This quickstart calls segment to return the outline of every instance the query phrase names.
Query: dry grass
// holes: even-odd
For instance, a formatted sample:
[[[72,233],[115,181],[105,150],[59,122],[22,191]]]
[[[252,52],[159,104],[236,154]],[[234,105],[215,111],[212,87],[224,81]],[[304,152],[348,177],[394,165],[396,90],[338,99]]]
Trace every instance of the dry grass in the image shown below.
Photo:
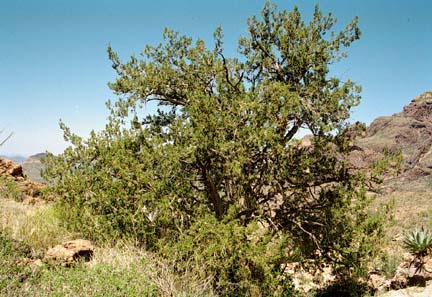
[[[35,255],[39,255],[44,252],[47,248],[73,238],[75,236],[61,226],[61,222],[56,213],[52,205],[28,205],[8,199],[1,199],[0,208],[0,222],[2,231],[6,231],[12,239],[23,241],[31,246]]]
[[[17,288],[15,292],[25,296],[26,292],[35,296],[48,296],[41,292],[48,292],[65,296],[75,296],[77,288],[83,288],[82,292],[89,296],[98,296],[105,293],[109,293],[113,296],[140,296],[139,294],[147,292],[147,296],[217,296],[211,285],[212,277],[203,278],[198,271],[190,271],[180,275],[175,270],[172,264],[154,254],[139,248],[135,242],[118,242],[113,246],[96,247],[93,259],[84,266],[74,269],[61,269],[57,271],[42,267],[41,279],[36,280],[36,286],[26,282],[23,287]],[[14,240],[23,241],[30,245],[34,256],[41,257],[48,247],[52,246],[71,239],[77,238],[79,234],[73,234],[63,228],[60,220],[52,204],[38,205],[26,205],[11,199],[0,197],[0,231],[7,230],[7,234]],[[426,179],[408,183],[404,182],[396,182],[392,184],[392,191],[377,198],[376,204],[394,202],[394,218],[388,229],[389,245],[386,249],[388,258],[383,265],[385,273],[391,276],[399,262],[400,254],[404,252],[400,244],[406,231],[418,226],[432,227],[432,195],[430,182]],[[116,288],[120,288],[120,292],[116,293]],[[128,283],[134,284],[131,288]]]
[[[134,290],[125,292],[125,296],[135,296],[135,292],[147,292],[146,287],[156,287],[158,296],[216,296],[212,289],[211,278],[203,279],[198,277],[199,273],[192,271],[183,275],[177,275],[171,265],[154,254],[141,249],[133,242],[119,242],[114,246],[96,247],[93,259],[81,268],[57,271],[60,275],[53,274],[51,269],[43,270],[42,279],[35,285],[25,284],[23,288],[29,293],[39,296],[48,296],[40,291],[50,292],[54,294],[59,293],[63,296],[75,296],[75,287],[83,286],[85,289],[89,286],[88,281],[102,285],[94,290],[89,287],[86,294],[98,296],[104,290],[103,286],[108,287],[112,283],[118,283],[121,287],[126,280],[134,283]],[[77,238],[79,234],[72,234],[62,227],[61,221],[58,217],[54,208],[51,204],[41,205],[27,205],[10,199],[0,198],[0,231],[6,231],[10,238],[19,241],[25,242],[31,247],[33,256],[42,258],[45,251],[50,247],[65,241]],[[68,280],[72,283],[59,286],[60,278]],[[22,294],[21,288],[14,292]],[[147,296],[156,296],[153,293]],[[140,282],[144,287],[140,288]],[[109,291],[111,295],[113,291]]]
[[[216,296],[212,289],[210,277],[204,279],[200,277],[198,277],[199,273],[192,271],[182,275],[175,273],[173,266],[166,261],[154,254],[143,250],[137,247],[134,243],[124,242],[119,242],[113,247],[103,247],[95,249],[95,255],[89,265],[90,267],[98,265],[108,265],[119,269],[134,270],[145,275],[158,289],[162,296],[177,296],[181,297],[192,296]]]
[[[393,214],[393,219],[387,231],[387,235],[394,241],[401,241],[401,240],[406,232],[415,228],[423,226],[428,228],[432,228],[432,185],[430,180],[426,179],[418,179],[414,181],[396,181],[391,184],[392,191],[376,198],[376,203],[390,203],[394,205]]]

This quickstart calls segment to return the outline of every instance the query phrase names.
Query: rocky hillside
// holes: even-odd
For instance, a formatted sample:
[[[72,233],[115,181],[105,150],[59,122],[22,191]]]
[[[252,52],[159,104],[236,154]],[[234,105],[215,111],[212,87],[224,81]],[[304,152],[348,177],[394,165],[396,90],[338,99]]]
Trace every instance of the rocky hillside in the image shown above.
[[[8,159],[0,158],[0,198],[3,197],[14,196],[13,198],[17,200],[33,200],[41,195],[41,191],[45,186],[45,184],[30,180],[24,175],[22,166]]]
[[[370,159],[373,153],[380,154],[385,147],[391,151],[400,150],[404,158],[402,179],[413,180],[423,176],[429,176],[432,172],[432,89],[413,99],[400,113],[375,119],[367,129],[365,137],[358,140],[358,144],[364,159]]]
[[[380,117],[374,120],[366,130],[365,135],[357,140],[357,148],[354,153],[356,165],[365,166],[372,160],[378,160],[385,148],[391,151],[400,151],[403,157],[402,172],[399,176],[389,179],[385,182],[385,192],[377,197],[376,203],[388,203],[393,206],[392,219],[386,230],[390,243],[387,249],[389,260],[388,268],[392,266],[391,261],[398,263],[402,262],[393,273],[394,277],[375,287],[383,288],[382,284],[394,282],[400,285],[390,285],[386,288],[394,289],[382,296],[390,297],[409,296],[432,296],[432,275],[427,275],[423,272],[412,273],[408,271],[413,267],[411,260],[401,259],[403,253],[405,258],[410,259],[410,255],[404,254],[406,250],[403,243],[406,233],[420,227],[432,228],[432,184],[431,180],[432,168],[432,89],[416,97],[398,113],[391,116]],[[416,287],[408,287],[418,285],[418,282],[409,283],[416,279],[422,281],[422,288]],[[371,275],[372,279],[382,279],[382,277]]]

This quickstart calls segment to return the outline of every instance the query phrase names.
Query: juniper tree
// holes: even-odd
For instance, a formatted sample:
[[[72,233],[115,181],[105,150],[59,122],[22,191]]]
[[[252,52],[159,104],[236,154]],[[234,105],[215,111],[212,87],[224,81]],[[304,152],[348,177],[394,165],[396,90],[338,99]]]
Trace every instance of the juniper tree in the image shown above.
[[[216,28],[213,44],[208,45],[201,39],[195,40],[168,29],[164,30],[164,42],[156,46],[146,46],[140,59],[134,56],[124,63],[110,46],[107,53],[118,76],[109,86],[119,98],[116,102],[106,104],[111,112],[106,128],[85,140],[73,134],[62,124],[66,139],[73,144],[61,156],[48,158],[46,176],[55,182],[53,189],[60,197],[60,204],[68,206],[65,215],[81,231],[97,238],[133,235],[151,248],[160,239],[173,243],[192,229],[198,232],[194,224],[209,216],[214,224],[245,226],[256,223],[273,237],[284,235],[287,239],[286,248],[309,258],[320,258],[343,265],[359,263],[370,251],[365,244],[380,230],[371,226],[365,211],[366,201],[364,188],[366,175],[353,169],[344,156],[349,152],[353,134],[349,128],[350,109],[359,103],[360,87],[350,80],[344,81],[330,75],[329,66],[345,57],[344,49],[361,37],[356,18],[339,33],[332,32],[336,19],[330,14],[324,15],[317,6],[309,23],[303,21],[298,7],[291,11],[278,11],[273,4],[266,3],[260,16],[248,19],[246,36],[239,37],[238,57],[228,57],[224,51],[222,28]],[[143,116],[147,105],[154,101],[160,107],[156,113]],[[301,130],[311,133],[310,145],[299,140]]]

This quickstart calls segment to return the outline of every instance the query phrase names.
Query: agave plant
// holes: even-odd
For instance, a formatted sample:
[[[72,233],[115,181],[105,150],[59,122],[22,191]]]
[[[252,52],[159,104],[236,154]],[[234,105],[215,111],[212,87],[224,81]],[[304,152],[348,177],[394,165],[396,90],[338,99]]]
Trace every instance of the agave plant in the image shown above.
[[[415,274],[424,270],[428,272],[432,273],[432,271],[428,271],[425,267],[425,263],[424,258],[432,247],[432,234],[429,230],[422,227],[421,229],[417,229],[407,234],[403,242],[405,247],[414,257],[410,263],[409,268],[415,263],[416,269],[414,273]]]
[[[432,234],[429,230],[422,227],[421,229],[417,229],[407,234],[403,242],[406,249],[412,254],[418,257],[422,257],[427,255],[428,251],[432,248]]]

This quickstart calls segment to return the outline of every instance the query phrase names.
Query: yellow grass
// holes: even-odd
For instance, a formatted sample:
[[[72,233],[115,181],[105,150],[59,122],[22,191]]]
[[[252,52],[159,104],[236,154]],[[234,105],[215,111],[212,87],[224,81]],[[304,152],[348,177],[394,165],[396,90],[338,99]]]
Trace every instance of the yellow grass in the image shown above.
[[[133,275],[140,275],[149,280],[157,288],[162,296],[216,296],[212,289],[210,277],[206,279],[198,278],[199,273],[192,271],[183,275],[176,274],[172,266],[154,254],[140,248],[133,242],[118,242],[113,246],[95,247],[94,257],[86,266],[89,274],[99,267],[111,267],[112,273],[133,272]],[[80,234],[72,234],[63,227],[52,204],[40,205],[27,205],[10,199],[0,198],[0,229],[7,232],[8,236],[15,240],[22,241],[28,244],[32,249],[34,257],[42,258],[46,250],[50,247],[72,239],[78,238]]]

